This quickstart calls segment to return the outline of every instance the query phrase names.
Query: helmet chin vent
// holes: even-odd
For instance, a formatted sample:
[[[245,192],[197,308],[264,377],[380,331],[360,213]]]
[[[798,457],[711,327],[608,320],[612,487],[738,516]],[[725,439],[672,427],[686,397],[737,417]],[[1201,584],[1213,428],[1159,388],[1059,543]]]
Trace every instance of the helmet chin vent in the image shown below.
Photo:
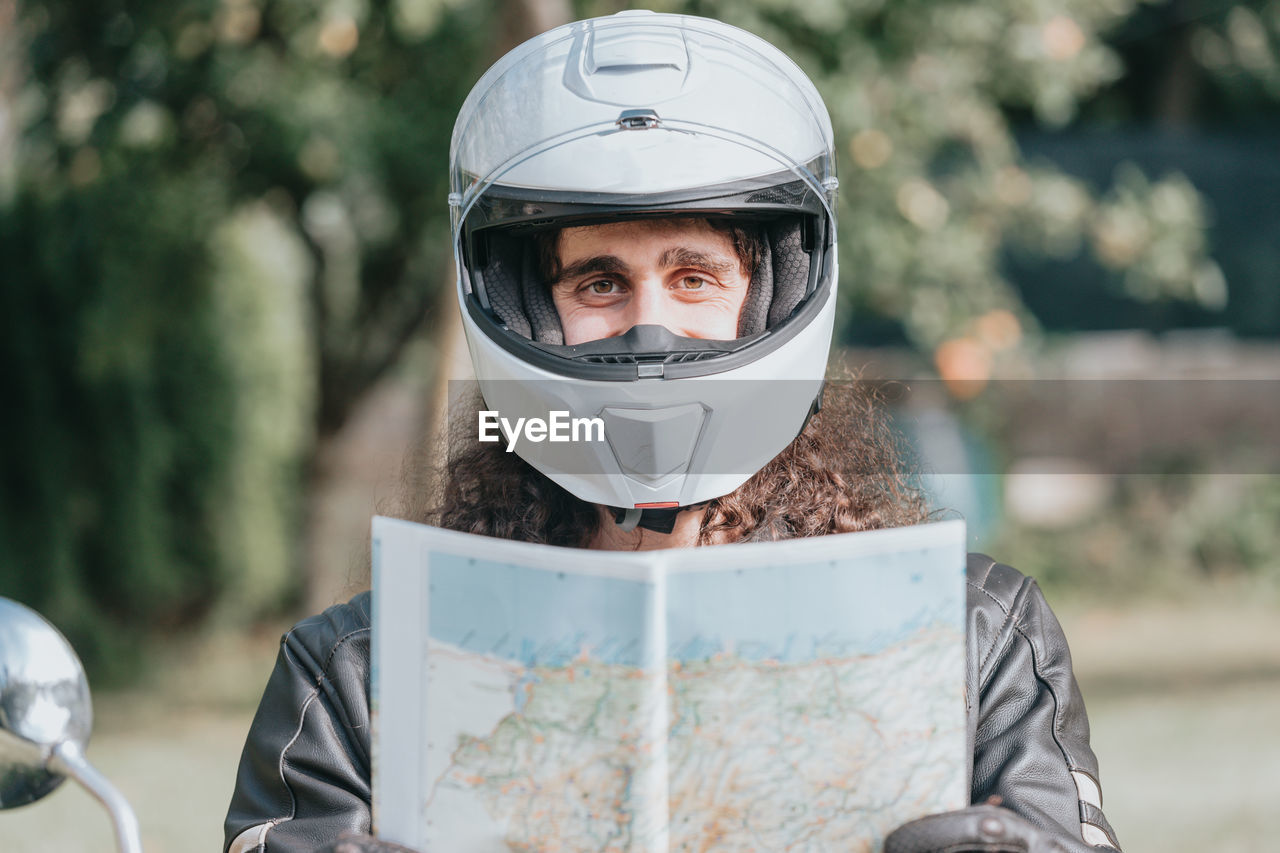
[[[722,357],[728,353],[720,351],[697,351],[693,352],[680,352],[661,354],[628,354],[624,353],[583,355],[572,359],[576,361],[594,364],[673,364],[688,363]]]

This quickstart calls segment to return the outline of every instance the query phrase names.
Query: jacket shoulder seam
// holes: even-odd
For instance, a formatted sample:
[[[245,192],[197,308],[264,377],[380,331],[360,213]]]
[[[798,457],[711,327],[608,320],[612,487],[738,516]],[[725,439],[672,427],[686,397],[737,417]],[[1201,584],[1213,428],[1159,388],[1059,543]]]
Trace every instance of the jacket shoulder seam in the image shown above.
[[[1012,620],[1017,628],[1012,608],[984,587],[969,580],[968,586],[990,599],[1000,610],[1005,615],[999,627],[993,634],[990,645],[980,658],[978,672],[980,676],[985,672],[987,664],[991,659],[1000,644],[1000,640]],[[988,575],[997,562],[992,560],[988,570]],[[1021,588],[1017,594],[1021,595]]]
[[[285,770],[289,751],[301,735],[304,726],[307,713],[319,694],[319,689],[313,686],[304,702],[300,711],[296,730],[286,745],[282,748],[278,765],[278,770],[281,781],[290,797],[290,810],[288,816],[279,820],[272,820],[270,829],[281,822],[293,819],[296,815],[297,803],[296,796],[286,774]]]
[[[287,776],[286,769],[289,759],[289,752],[301,735],[305,724],[306,716],[311,707],[319,697],[321,684],[329,677],[329,670],[335,655],[342,646],[353,637],[370,630],[367,625],[347,632],[335,640],[326,655],[324,663],[314,681],[300,710],[297,727],[293,735],[281,750],[278,765],[278,771],[280,779],[290,797],[290,810],[286,817],[270,820],[267,832],[278,824],[292,819],[296,816],[297,802],[296,796]],[[292,629],[285,635],[282,647],[287,657],[293,662],[293,656],[288,647],[288,640],[296,635],[296,630]]]
[[[367,633],[371,630],[367,625],[350,631],[335,640],[326,657],[320,673],[320,679],[327,678],[334,658],[342,646],[348,641],[359,634]]]
[[[981,579],[975,583],[973,579],[968,579],[968,583],[976,588],[981,589],[985,592],[985,585],[992,571],[997,564],[996,560],[984,554],[971,554],[970,557],[981,557],[987,561],[987,565],[985,570]]]

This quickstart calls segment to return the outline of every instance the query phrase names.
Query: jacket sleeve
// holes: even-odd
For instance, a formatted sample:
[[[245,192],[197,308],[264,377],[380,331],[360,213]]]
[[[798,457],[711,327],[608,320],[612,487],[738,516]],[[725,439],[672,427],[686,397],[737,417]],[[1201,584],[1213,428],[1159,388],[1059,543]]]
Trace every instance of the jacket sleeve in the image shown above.
[[[1072,670],[1071,657],[1063,631],[1035,581],[983,555],[970,555],[968,568],[969,696],[978,698],[977,712],[969,715],[973,748],[972,803],[982,803],[993,797],[1037,826],[1101,848],[1120,848],[1116,837],[1103,813],[1097,761],[1089,745],[1089,725],[1083,699]]]
[[[233,853],[309,853],[335,840],[344,831],[366,833],[370,831],[369,688],[370,611],[368,593],[302,622],[284,636],[277,661],[256,714],[243,751],[225,827],[224,850]]]

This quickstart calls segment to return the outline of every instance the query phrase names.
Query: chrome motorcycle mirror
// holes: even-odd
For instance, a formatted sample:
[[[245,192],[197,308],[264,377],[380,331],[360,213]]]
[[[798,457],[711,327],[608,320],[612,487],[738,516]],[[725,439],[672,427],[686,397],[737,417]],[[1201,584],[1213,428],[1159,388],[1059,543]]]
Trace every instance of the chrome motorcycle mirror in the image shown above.
[[[122,853],[142,853],[138,825],[131,807],[117,789],[88,762],[84,755],[92,724],[92,707],[88,684],[79,658],[60,632],[34,610],[0,596],[0,808],[6,809],[32,803],[54,790],[66,776],[75,779],[108,809],[114,822],[118,847]]]

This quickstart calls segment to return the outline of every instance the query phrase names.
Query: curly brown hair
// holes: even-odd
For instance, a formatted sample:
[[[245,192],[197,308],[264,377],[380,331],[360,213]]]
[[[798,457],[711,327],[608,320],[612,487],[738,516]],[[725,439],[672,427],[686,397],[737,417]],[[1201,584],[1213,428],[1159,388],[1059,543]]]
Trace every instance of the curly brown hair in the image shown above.
[[[697,543],[776,540],[908,525],[928,520],[924,494],[914,485],[903,463],[903,452],[874,387],[861,381],[829,384],[824,407],[787,448],[732,493],[705,504]],[[474,429],[475,417],[468,405],[469,417],[452,416],[446,466],[414,466],[420,482],[410,484],[397,516],[450,529],[501,538],[572,547],[589,547],[605,521],[597,506],[577,498],[498,444],[478,442]]]

